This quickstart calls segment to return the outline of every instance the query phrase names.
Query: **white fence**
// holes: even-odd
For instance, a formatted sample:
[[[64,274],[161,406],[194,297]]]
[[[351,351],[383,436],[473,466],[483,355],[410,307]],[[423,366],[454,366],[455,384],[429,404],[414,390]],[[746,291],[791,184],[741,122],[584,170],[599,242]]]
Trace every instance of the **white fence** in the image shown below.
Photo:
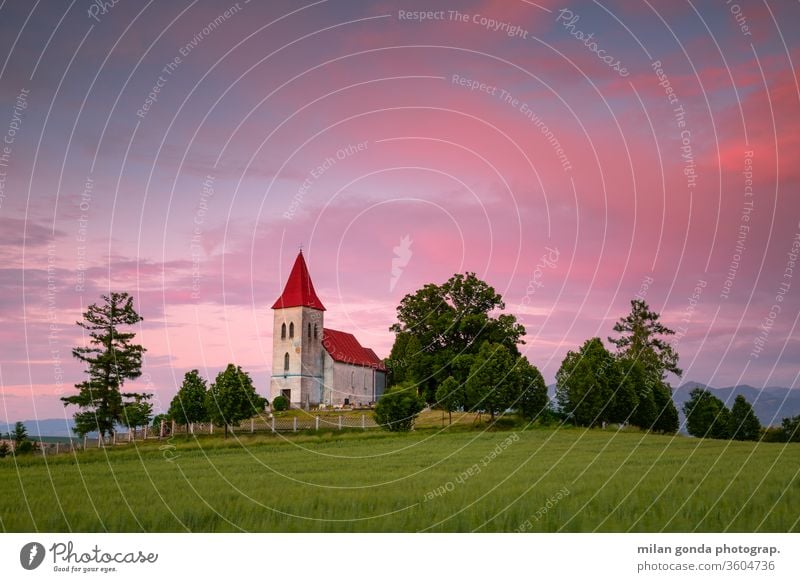
[[[228,431],[233,434],[280,433],[307,431],[324,431],[354,429],[366,430],[380,428],[371,414],[363,413],[359,415],[348,414],[342,415],[310,415],[303,417],[294,416],[288,417],[271,417],[259,416],[243,422],[237,427],[229,426]],[[91,449],[121,446],[136,442],[158,440],[175,435],[205,435],[224,432],[224,428],[215,426],[210,423],[194,423],[187,425],[179,425],[174,422],[162,422],[159,429],[148,427],[125,433],[116,433],[110,438],[101,439],[84,437],[81,441],[61,442],[36,442],[36,454],[47,456]]]

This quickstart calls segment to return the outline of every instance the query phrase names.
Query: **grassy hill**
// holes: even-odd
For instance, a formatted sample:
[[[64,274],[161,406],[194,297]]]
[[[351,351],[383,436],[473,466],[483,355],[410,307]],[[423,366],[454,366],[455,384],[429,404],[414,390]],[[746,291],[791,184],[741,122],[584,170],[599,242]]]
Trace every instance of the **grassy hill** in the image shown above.
[[[7,458],[0,461],[0,477],[5,493],[0,498],[0,519],[4,531],[517,531],[762,531],[777,532],[800,531],[800,445],[742,443],[647,435],[641,433],[570,429],[538,429],[522,431],[481,431],[462,426],[442,431],[431,428],[400,436],[379,431],[287,436],[249,435],[224,441],[218,436],[123,447],[48,458]]]

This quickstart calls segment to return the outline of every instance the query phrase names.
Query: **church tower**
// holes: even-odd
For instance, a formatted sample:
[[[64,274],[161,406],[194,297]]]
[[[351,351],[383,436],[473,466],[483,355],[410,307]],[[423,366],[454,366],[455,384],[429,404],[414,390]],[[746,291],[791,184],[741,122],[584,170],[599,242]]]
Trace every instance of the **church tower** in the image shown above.
[[[315,291],[301,250],[296,259],[282,294],[272,306],[274,313],[272,373],[270,387],[270,401],[279,396],[285,396],[294,406],[306,408],[318,405],[321,401],[323,381],[323,317],[325,309]]]

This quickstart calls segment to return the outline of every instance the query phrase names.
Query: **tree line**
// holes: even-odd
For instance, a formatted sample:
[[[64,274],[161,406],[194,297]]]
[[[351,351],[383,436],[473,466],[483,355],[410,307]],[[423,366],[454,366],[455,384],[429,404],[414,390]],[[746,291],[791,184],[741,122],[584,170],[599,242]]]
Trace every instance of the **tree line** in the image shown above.
[[[404,393],[405,408],[394,406],[397,418],[413,417],[413,411],[426,405],[438,407],[450,413],[460,410],[489,414],[491,419],[508,410],[515,410],[525,419],[549,422],[556,420],[590,428],[611,423],[635,425],[647,430],[669,433],[678,431],[678,413],[672,400],[672,389],[666,381],[667,372],[679,374],[678,355],[664,338],[675,333],[659,322],[659,314],[651,311],[642,299],[631,301],[631,312],[613,327],[619,336],[608,340],[617,348],[612,354],[598,337],[587,340],[578,350],[567,353],[556,376],[556,400],[550,403],[542,374],[519,350],[525,330],[513,314],[500,313],[506,307],[501,296],[489,285],[471,273],[455,275],[442,285],[430,284],[403,298],[397,310],[398,322],[390,328],[396,335],[390,356],[386,361],[392,387],[381,400],[387,408],[395,393]],[[415,391],[421,402],[414,402],[407,394]]]
[[[783,419],[780,427],[762,427],[751,405],[743,395],[737,395],[731,408],[728,409],[724,402],[709,391],[698,387],[690,391],[690,398],[684,405],[687,431],[693,436],[705,438],[755,441],[762,440],[773,442],[800,442],[800,415]]]

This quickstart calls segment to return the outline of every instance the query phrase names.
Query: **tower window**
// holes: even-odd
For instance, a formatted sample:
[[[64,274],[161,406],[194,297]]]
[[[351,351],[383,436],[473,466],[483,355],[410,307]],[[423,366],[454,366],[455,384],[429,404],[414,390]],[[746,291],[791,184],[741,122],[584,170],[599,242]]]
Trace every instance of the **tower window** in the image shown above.
[[[293,338],[294,336],[294,324],[292,321],[289,326],[289,338]]]
[[[283,323],[281,327],[281,339],[286,339],[287,328],[285,323]]]
[[[312,336],[312,330],[311,323],[308,323],[307,330],[308,339],[310,340]]]
[[[288,352],[286,352],[284,356],[284,371],[287,372],[288,372],[289,368],[289,359],[290,357]]]
[[[313,335],[314,339],[317,339],[318,335],[318,328],[316,323],[315,322],[313,329]]]

